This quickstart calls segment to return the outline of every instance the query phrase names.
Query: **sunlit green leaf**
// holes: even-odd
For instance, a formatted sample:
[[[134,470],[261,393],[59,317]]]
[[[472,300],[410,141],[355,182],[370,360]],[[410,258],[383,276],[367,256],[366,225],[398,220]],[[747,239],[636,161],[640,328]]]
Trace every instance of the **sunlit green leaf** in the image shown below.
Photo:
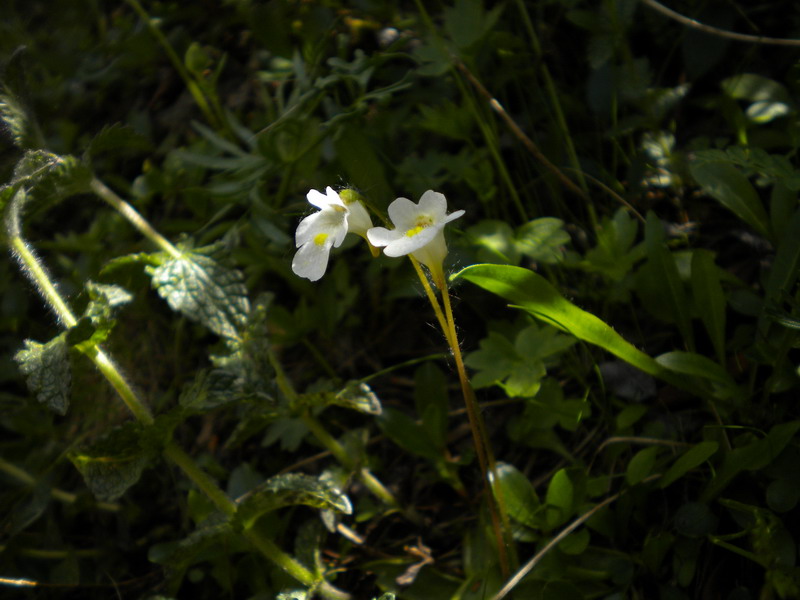
[[[36,396],[37,400],[61,415],[66,414],[69,404],[71,385],[71,374],[68,353],[68,348],[65,335],[60,335],[46,344],[40,344],[31,340],[25,340],[25,348],[17,353],[14,357],[20,369],[26,376],[26,382],[29,390]]]
[[[564,254],[564,246],[570,242],[570,236],[563,228],[564,223],[560,219],[549,217],[544,217],[531,221],[517,229],[515,244],[517,251],[534,261],[552,264],[561,262]]]
[[[659,487],[666,487],[683,476],[689,471],[700,465],[712,456],[718,450],[718,443],[713,441],[704,441],[692,447],[679,457],[670,467],[658,481]]]
[[[211,257],[195,251],[188,251],[178,258],[172,258],[150,270],[153,286],[168,303],[172,309],[181,313],[191,319],[199,322],[221,337],[233,339],[239,339],[240,330],[246,323],[249,306],[246,289],[241,271],[226,267]]]
[[[496,471],[504,503],[509,515],[517,521],[531,528],[537,528],[541,526],[540,520],[537,516],[537,510],[541,504],[531,483],[524,475],[511,464],[501,462],[496,464]]]
[[[554,474],[549,483],[545,501],[547,506],[546,517],[547,526],[552,529],[563,523],[571,516],[572,512],[574,497],[574,486],[565,469],[561,469]]]
[[[329,482],[317,477],[301,474],[286,474],[273,477],[258,486],[243,497],[237,500],[237,518],[246,529],[252,527],[257,519],[264,514],[285,506],[306,505],[323,510],[331,510],[344,514],[352,514],[352,506],[347,496]]]

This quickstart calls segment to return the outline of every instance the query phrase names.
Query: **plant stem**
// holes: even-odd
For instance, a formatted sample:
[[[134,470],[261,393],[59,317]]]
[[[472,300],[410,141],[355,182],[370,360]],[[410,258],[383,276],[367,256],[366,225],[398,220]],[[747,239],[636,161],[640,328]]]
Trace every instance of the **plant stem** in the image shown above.
[[[135,228],[158,247],[173,258],[179,258],[183,255],[178,249],[151,226],[149,222],[145,219],[127,202],[123,200],[102,182],[96,178],[93,178],[90,184],[91,189],[102,199],[108,203],[127,219]]]
[[[413,510],[404,511],[395,497],[367,468],[361,467],[349,456],[346,450],[309,411],[304,411],[301,415],[301,419],[312,434],[345,468],[355,472],[359,479],[376,497],[389,506],[405,513],[412,521],[419,518]],[[281,391],[291,404],[297,399],[298,395],[294,389],[274,351],[271,348],[268,352],[270,362],[276,372],[276,382]]]
[[[34,283],[46,302],[55,312],[66,329],[78,323],[73,312],[58,292],[38,259],[22,238],[19,217],[24,196],[18,194],[7,211],[6,224],[10,246],[18,258],[23,271]],[[282,568],[301,583],[312,588],[319,586],[318,592],[327,600],[344,600],[350,596],[328,584],[280,549],[271,541],[260,535],[256,530],[251,528],[243,532],[248,540],[267,558]],[[163,456],[178,466],[214,503],[229,518],[235,515],[236,505],[196,463],[182,449],[170,442],[163,450]],[[133,390],[108,356],[96,346],[83,351],[95,364],[118,393],[135,418],[145,425],[153,425],[154,419],[148,408]],[[180,252],[161,236],[135,211],[96,179],[91,187],[116,208],[130,207],[130,214],[123,213],[129,220],[138,218],[141,222],[136,227],[142,231],[150,230],[149,239],[163,240],[162,250],[169,251],[170,247],[180,257]]]
[[[193,98],[208,122],[216,128],[224,128],[226,134],[230,135],[227,125],[222,115],[215,114],[208,99],[176,53],[163,33],[158,27],[150,16],[137,0],[125,0],[129,4],[145,23],[151,33],[162,47],[173,66],[183,80]]]
[[[0,470],[24,484],[33,487],[37,484],[37,479],[21,468],[0,458]],[[66,504],[74,504],[78,498],[77,494],[72,493],[56,488],[49,488],[50,495],[55,499]],[[101,502],[97,501],[95,505],[98,509],[112,512],[116,512],[120,510],[120,505],[115,503]]]
[[[487,499],[498,550],[498,556],[503,576],[507,577],[511,570],[508,551],[513,552],[513,544],[508,516],[497,476],[494,456],[490,446],[475,394],[467,375],[460,348],[449,296],[447,282],[441,265],[428,266],[434,283],[440,291],[444,307],[444,314],[419,263],[413,256],[409,255],[426,292],[454,357],[473,439],[475,450],[484,487],[487,491]]]

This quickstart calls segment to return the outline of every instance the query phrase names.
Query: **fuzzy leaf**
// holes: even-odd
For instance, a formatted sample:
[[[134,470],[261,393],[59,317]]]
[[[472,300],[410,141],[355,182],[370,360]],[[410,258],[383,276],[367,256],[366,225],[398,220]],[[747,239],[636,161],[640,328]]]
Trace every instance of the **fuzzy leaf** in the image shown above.
[[[564,223],[559,218],[545,217],[531,221],[517,229],[515,244],[517,251],[527,256],[535,261],[552,264],[561,262],[564,254],[563,248],[570,240],[570,236],[563,228]]]
[[[99,501],[115,501],[140,479],[141,474],[151,461],[155,453],[142,447],[142,440],[144,433],[141,424],[130,422],[114,429],[105,436],[85,448],[70,454],[69,458],[82,475],[88,487]]]
[[[199,322],[221,337],[235,340],[239,338],[239,331],[246,323],[249,306],[246,289],[241,272],[224,266],[209,256],[196,252],[188,252],[178,258],[171,258],[159,266],[149,270],[152,277],[152,285],[167,302],[173,310],[180,312],[188,318]]]
[[[26,382],[29,390],[36,395],[37,400],[61,415],[65,414],[69,405],[69,400],[71,385],[71,374],[68,356],[68,348],[65,335],[60,335],[46,344],[40,344],[31,340],[25,340],[25,348],[17,353],[13,359],[19,364],[20,369],[26,376]]]
[[[238,500],[237,517],[246,529],[252,527],[258,518],[264,514],[285,506],[306,505],[323,510],[332,510],[345,514],[352,514],[352,506],[348,497],[332,484],[320,478],[307,475],[290,473],[272,477]]]
[[[91,178],[91,173],[88,167],[73,156],[60,156],[43,150],[27,151],[15,167],[11,184],[26,186],[28,194],[28,201],[40,202],[44,205],[50,205],[72,195],[88,191]]]

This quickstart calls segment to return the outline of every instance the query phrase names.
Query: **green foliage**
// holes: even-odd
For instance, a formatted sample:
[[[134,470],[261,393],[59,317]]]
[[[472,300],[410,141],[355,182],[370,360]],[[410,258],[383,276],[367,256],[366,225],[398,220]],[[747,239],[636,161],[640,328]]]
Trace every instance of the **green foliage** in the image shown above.
[[[800,593],[796,524],[800,509],[797,349],[800,345],[800,189],[797,69],[792,54],[691,29],[634,0],[495,3],[453,0],[444,3],[224,2],[207,12],[193,3],[53,1],[10,5],[0,20],[0,204],[12,257],[0,269],[0,532],[0,573],[5,583],[25,580],[81,597],[229,598],[422,600],[495,598],[517,566],[530,566],[506,598],[794,598]],[[446,354],[447,342],[408,261],[387,258],[352,235],[331,251],[326,277],[311,284],[291,272],[297,224],[315,210],[304,197],[328,186],[352,191],[380,225],[392,200],[438,190],[465,216],[446,227],[451,307],[464,360],[496,465],[482,474],[459,384],[459,354]],[[671,8],[717,28],[796,38],[786,12],[735,2]],[[489,502],[491,493],[509,520],[508,544],[499,548]],[[103,180],[127,201],[105,194]]]
[[[71,388],[71,374],[66,337],[63,333],[44,345],[31,340],[25,340],[25,348],[17,353],[14,357],[20,369],[26,376],[26,382],[29,390],[35,395],[37,400],[56,412],[62,415],[66,414],[69,404]]]

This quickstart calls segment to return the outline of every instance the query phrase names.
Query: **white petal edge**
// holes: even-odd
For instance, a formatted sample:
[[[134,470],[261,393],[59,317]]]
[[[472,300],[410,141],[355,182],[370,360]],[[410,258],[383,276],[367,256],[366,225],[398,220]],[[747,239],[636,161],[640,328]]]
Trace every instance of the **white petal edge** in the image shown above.
[[[319,245],[312,241],[303,245],[296,253],[292,262],[292,270],[297,275],[308,279],[313,282],[319,280],[324,274],[327,268],[328,261],[331,248],[331,243],[327,240],[325,244]]]
[[[447,202],[445,196],[442,194],[428,189],[421,197],[419,203],[419,212],[426,213],[434,216],[434,222],[438,222],[445,217],[447,208]]]
[[[396,228],[404,231],[413,227],[417,217],[420,213],[418,205],[406,198],[396,198],[389,206],[388,211],[389,217]]]
[[[397,230],[390,230],[383,227],[373,227],[366,232],[367,238],[368,240],[373,246],[380,247],[386,246],[396,240],[402,237],[403,233]]]
[[[394,257],[403,256],[417,251],[429,244],[438,234],[441,234],[441,227],[432,226],[425,229],[413,236],[402,235],[397,239],[386,246],[384,252],[387,256]]]

